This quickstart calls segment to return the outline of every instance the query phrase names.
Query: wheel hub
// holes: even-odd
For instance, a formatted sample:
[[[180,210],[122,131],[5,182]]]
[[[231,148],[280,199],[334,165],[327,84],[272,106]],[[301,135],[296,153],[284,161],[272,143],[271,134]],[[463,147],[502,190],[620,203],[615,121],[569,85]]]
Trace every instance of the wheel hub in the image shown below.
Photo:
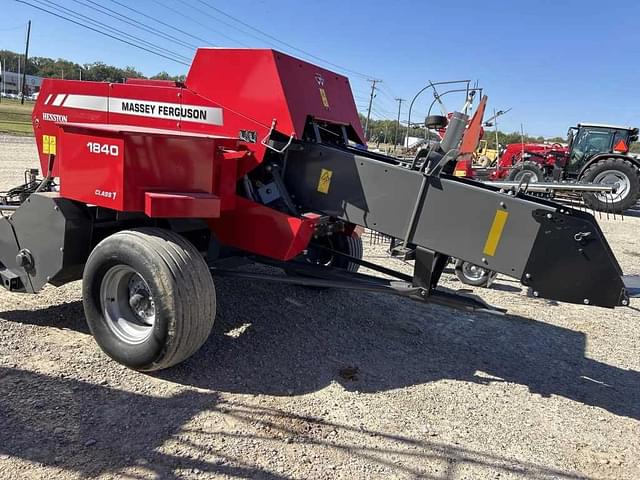
[[[479,280],[484,277],[487,273],[486,269],[468,262],[464,262],[462,266],[463,271],[465,276],[470,279],[475,280]]]
[[[140,274],[128,265],[117,265],[109,269],[103,277],[100,289],[100,299],[104,318],[107,326],[119,339],[128,344],[139,344],[148,339],[152,333],[156,318],[155,304],[149,286]]]
[[[598,200],[608,203],[615,203],[625,199],[630,190],[630,181],[626,174],[618,170],[605,170],[596,175],[592,183],[604,185],[612,186],[614,190],[612,193],[598,193],[595,195]]]

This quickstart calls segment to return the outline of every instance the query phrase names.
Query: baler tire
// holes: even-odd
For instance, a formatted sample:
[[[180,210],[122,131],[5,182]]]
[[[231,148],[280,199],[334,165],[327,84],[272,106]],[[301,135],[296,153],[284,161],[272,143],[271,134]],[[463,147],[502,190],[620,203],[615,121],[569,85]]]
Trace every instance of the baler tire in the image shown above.
[[[358,233],[354,232],[350,235],[338,234],[334,234],[329,247],[337,251],[358,259],[362,259],[364,254],[362,238]],[[356,273],[360,266],[358,263],[353,262],[346,258],[339,256],[331,256],[330,260],[323,265],[330,267],[337,268],[345,270],[349,272]],[[285,269],[285,274],[292,276],[306,276],[296,272],[294,269]],[[307,287],[315,289],[324,289],[329,287]],[[309,249],[313,248],[313,244],[309,244]],[[310,263],[317,263],[315,262],[307,258]],[[298,260],[305,260],[304,256]]]
[[[455,264],[454,271],[457,277],[463,284],[480,287],[487,287],[491,279],[491,271],[473,264],[469,262],[457,259]],[[473,268],[478,269],[479,275],[470,275],[469,272]]]
[[[527,161],[518,163],[511,168],[508,174],[507,181],[520,181],[528,173],[530,178],[529,183],[532,183],[544,181],[545,177],[544,171],[542,169],[536,162]]]
[[[612,173],[617,172],[620,179],[626,183],[626,189],[624,197],[620,198],[603,199],[606,194],[597,195],[599,194],[587,193],[583,194],[583,200],[589,207],[597,211],[616,213],[621,213],[635,205],[640,194],[640,180],[639,173],[635,166],[629,161],[619,158],[608,158],[596,162],[587,168],[581,177],[582,181],[597,183],[604,183],[597,179],[608,172]]]
[[[86,319],[92,334],[103,351],[114,360],[130,368],[141,371],[154,371],[174,366],[194,354],[206,341],[213,327],[216,308],[215,286],[208,267],[203,257],[193,244],[177,233],[159,228],[141,228],[117,232],[103,240],[92,251],[85,266],[83,277],[83,303]],[[134,312],[133,308],[140,308],[140,303],[132,304],[133,298],[141,292],[147,296],[143,305],[152,309],[154,319],[146,321],[149,317],[139,315],[148,311]],[[139,288],[132,294],[132,284]]]
[[[350,256],[362,260],[364,252],[362,240],[361,236],[354,233],[349,236],[342,236],[345,240],[345,251],[343,252]],[[342,257],[335,259],[336,266],[339,268],[343,268],[350,272],[355,273],[359,270],[360,265]]]

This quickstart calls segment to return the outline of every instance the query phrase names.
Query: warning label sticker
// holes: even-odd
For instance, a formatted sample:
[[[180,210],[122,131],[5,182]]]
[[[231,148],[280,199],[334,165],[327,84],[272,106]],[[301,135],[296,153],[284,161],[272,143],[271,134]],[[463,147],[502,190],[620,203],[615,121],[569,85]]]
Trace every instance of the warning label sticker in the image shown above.
[[[320,175],[317,188],[317,191],[324,194],[328,194],[330,186],[332,175],[332,170],[322,169]]]
[[[56,153],[56,137],[54,136],[47,135],[43,135],[42,140],[42,152],[45,154],[50,154],[55,155]]]
[[[328,109],[329,107],[329,105],[328,98],[324,89],[325,88],[319,88],[319,90],[323,106]]]

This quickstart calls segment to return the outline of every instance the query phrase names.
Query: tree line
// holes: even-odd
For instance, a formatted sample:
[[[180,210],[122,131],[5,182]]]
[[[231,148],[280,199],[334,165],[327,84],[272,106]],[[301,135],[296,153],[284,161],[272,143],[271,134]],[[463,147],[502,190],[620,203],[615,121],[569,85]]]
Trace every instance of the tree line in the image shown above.
[[[64,59],[56,59],[35,56],[28,59],[26,67],[26,74],[48,78],[60,78],[76,80],[102,81],[115,83],[122,82],[126,78],[148,78],[134,67],[128,66],[122,68],[99,62],[80,64]],[[5,71],[24,72],[24,55],[7,50],[0,50],[0,60]],[[149,78],[154,79],[180,81],[184,81],[186,75],[172,75],[163,71]],[[20,68],[17,67],[20,61]]]
[[[402,145],[407,134],[407,129],[410,137],[426,138],[438,141],[439,137],[432,131],[426,132],[425,128],[414,123],[409,131],[406,125],[401,123],[399,130],[397,124],[397,120],[377,120],[369,119],[367,137],[370,142],[377,143],[393,144],[395,141],[398,145]],[[525,134],[524,136],[519,132],[506,132],[498,131],[498,143],[503,146],[514,143],[520,143],[524,139],[524,143],[566,143],[567,138],[557,137],[546,138],[542,136],[532,136]],[[496,135],[495,130],[485,128],[483,139],[487,141],[488,148],[495,149],[496,141]],[[360,113],[360,119],[364,127],[366,122],[366,117]]]
[[[65,59],[33,56],[27,60],[26,74],[48,78],[59,78],[79,80],[114,82],[122,82],[127,78],[145,78],[176,81],[185,81],[185,75],[171,75],[165,71],[160,72],[150,77],[146,76],[134,67],[128,66],[122,68],[99,62],[80,64]],[[436,140],[438,136],[433,132],[427,132],[425,128],[415,124],[408,129],[406,125],[401,125],[397,129],[397,121],[392,119],[380,120],[370,119],[367,137],[370,141],[388,144],[398,143],[402,145],[407,134],[411,137],[425,138]],[[510,133],[498,131],[498,143],[503,146],[512,143],[520,143],[524,137],[524,142],[543,143],[559,143],[566,142],[565,138],[559,137],[545,138],[541,136],[533,137],[526,134],[522,137],[519,131]],[[22,72],[24,68],[24,55],[7,50],[0,50],[0,60],[5,71]],[[488,144],[488,148],[495,149],[496,141],[495,131],[487,129],[483,138]],[[632,151],[640,152],[640,144],[636,143],[632,146]],[[364,126],[366,118],[360,113],[360,120]]]

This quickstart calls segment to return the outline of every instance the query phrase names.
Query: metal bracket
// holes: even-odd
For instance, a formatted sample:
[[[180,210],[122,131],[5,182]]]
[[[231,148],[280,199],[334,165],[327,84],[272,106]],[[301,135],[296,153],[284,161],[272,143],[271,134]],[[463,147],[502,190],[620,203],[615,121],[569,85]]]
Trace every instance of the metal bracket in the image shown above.
[[[290,136],[288,141],[282,149],[278,149],[268,144],[267,141],[270,137],[274,130],[277,124],[277,120],[273,119],[270,129],[266,136],[262,139],[260,143],[267,148],[281,155],[291,144],[296,134],[292,132]]]

